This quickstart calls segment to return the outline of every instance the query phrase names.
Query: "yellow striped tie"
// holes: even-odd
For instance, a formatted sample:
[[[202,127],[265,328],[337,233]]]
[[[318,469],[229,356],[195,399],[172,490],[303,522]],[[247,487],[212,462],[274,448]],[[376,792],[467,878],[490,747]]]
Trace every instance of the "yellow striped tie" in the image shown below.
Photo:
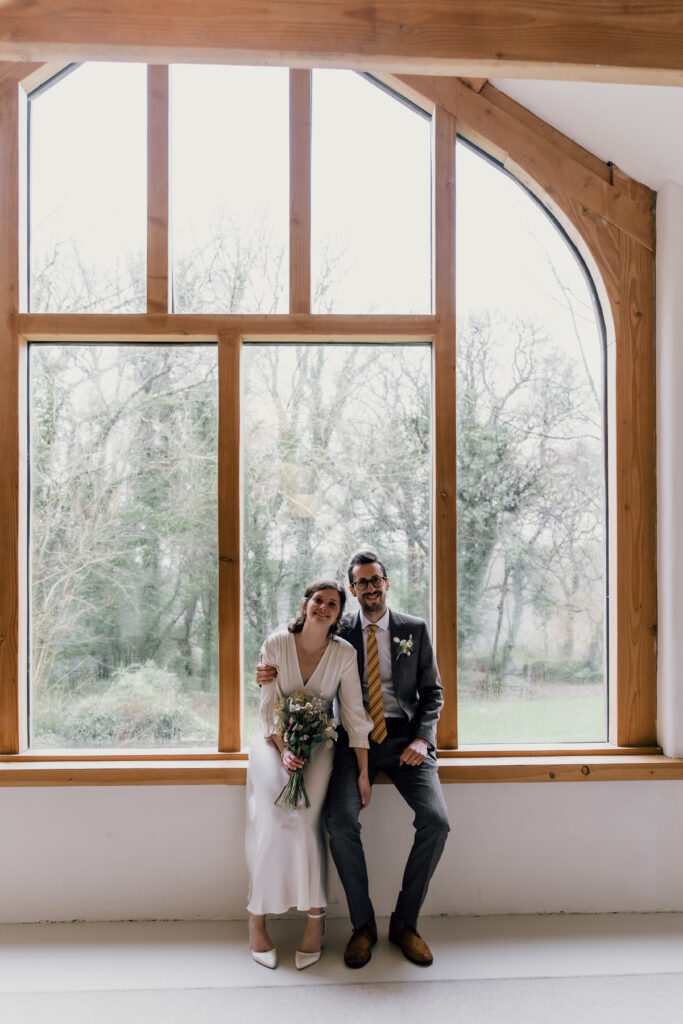
[[[375,634],[378,627],[370,624],[367,628],[367,636],[366,645],[367,649],[368,691],[368,702],[369,712],[374,723],[374,727],[370,735],[370,739],[380,743],[387,737],[387,731],[384,716],[378,646]]]

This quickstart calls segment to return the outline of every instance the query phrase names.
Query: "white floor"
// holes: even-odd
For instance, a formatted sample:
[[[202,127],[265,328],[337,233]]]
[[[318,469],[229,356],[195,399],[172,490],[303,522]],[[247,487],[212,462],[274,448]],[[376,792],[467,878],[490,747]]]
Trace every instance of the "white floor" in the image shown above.
[[[295,971],[293,958],[302,923],[291,919],[273,921],[271,932],[280,953],[280,967],[272,972],[254,963],[248,952],[245,922],[148,922],[0,925],[0,993],[91,992],[339,985],[519,979],[683,974],[683,914],[561,915],[466,918],[425,918],[420,931],[430,943],[435,959],[430,969],[410,965],[386,939],[388,921],[379,920],[380,938],[369,964],[361,970],[348,970],[341,957],[350,930],[343,920],[330,920],[326,948],[321,962],[304,972]]]

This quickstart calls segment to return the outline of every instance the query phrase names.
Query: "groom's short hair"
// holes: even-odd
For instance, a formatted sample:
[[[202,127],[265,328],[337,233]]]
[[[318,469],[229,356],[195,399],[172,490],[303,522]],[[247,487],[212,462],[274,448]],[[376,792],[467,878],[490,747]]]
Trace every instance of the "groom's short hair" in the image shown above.
[[[374,552],[367,550],[360,551],[353,555],[348,564],[348,575],[349,583],[353,584],[353,568],[358,565],[363,565],[376,563],[380,565],[382,570],[382,574],[386,577],[387,573],[384,565]]]

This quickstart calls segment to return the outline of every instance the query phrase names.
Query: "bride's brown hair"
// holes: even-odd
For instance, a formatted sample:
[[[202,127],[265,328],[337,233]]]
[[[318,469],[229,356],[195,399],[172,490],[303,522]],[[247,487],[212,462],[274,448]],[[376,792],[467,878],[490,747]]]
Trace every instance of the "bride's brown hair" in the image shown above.
[[[300,633],[306,620],[306,609],[308,602],[313,595],[322,590],[331,589],[337,591],[340,601],[340,608],[338,617],[328,630],[328,636],[334,636],[338,631],[340,621],[345,607],[346,597],[344,587],[335,580],[322,580],[312,583],[307,587],[301,602],[300,608],[296,617],[292,619],[288,625],[288,632],[293,633]]]

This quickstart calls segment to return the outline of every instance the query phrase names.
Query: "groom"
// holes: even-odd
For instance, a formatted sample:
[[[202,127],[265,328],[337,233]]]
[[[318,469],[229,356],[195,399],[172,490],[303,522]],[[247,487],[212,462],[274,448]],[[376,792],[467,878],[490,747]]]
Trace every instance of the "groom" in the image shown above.
[[[417,920],[430,881],[444,847],[449,828],[446,808],[438,777],[436,757],[436,725],[444,699],[426,623],[421,619],[389,610],[386,603],[389,581],[384,565],[372,551],[360,551],[351,558],[348,569],[350,591],[359,601],[360,611],[344,616],[339,634],[356,648],[365,704],[375,724],[370,736],[369,766],[370,782],[383,770],[414,813],[415,834],[389,930],[389,940],[399,946],[407,959],[422,966],[431,965],[433,958],[428,945],[417,932]],[[344,730],[340,728],[332,777],[328,793],[326,819],[331,851],[346,894],[353,930],[343,956],[350,968],[362,968],[370,959],[372,946],[377,942],[377,928],[368,889],[368,877],[359,821],[361,807],[357,784],[357,763]]]

